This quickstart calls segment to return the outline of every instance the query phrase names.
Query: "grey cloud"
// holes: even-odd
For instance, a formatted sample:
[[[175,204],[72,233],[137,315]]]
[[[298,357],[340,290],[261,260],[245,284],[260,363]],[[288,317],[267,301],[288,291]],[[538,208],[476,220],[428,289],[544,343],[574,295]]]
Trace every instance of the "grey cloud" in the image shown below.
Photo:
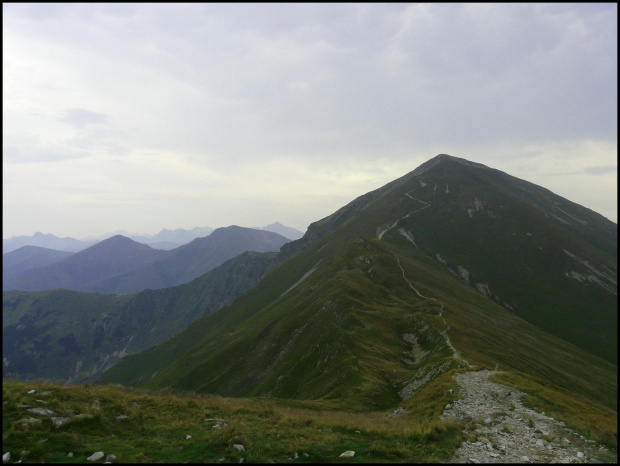
[[[75,127],[82,127],[86,125],[97,125],[106,124],[108,121],[108,116],[104,114],[98,113],[83,109],[77,108],[67,109],[63,118],[61,120]]]
[[[617,166],[611,165],[607,165],[605,166],[596,166],[588,167],[583,171],[586,173],[591,175],[600,176],[604,175],[608,173],[615,172],[617,171]]]
[[[19,147],[13,145],[3,146],[3,160],[8,162],[20,164],[27,163],[40,163],[62,161],[84,158],[90,156],[89,152],[71,147],[65,147],[57,149],[46,147],[34,141],[25,142]]]

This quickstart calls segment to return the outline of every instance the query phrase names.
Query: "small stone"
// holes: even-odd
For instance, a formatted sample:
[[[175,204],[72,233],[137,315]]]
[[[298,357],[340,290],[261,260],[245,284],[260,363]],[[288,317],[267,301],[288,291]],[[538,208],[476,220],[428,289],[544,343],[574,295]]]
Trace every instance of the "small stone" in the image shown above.
[[[297,452],[295,452],[293,458],[295,460],[299,458],[299,456]]]
[[[488,418],[484,420],[484,424],[489,425],[493,423],[492,419],[490,418]]]
[[[447,410],[452,408],[452,404],[447,404],[444,409],[445,409]]]
[[[56,428],[58,428],[70,421],[70,418],[64,417],[51,417],[51,419],[54,424]]]
[[[3,454],[3,462],[7,462],[10,461],[11,457],[11,453],[9,452],[7,452]]]
[[[44,416],[52,416],[56,414],[53,410],[44,408],[31,408],[27,410],[27,411],[33,414]]]
[[[28,390],[27,394],[31,394],[30,395],[35,393],[37,391],[33,389],[29,391]]]
[[[308,456],[309,458],[309,454],[307,453],[303,453],[303,456],[307,458]]]
[[[544,440],[540,439],[539,438],[536,442],[536,446],[540,447],[544,447]]]
[[[104,457],[104,452],[102,451],[97,451],[99,452],[95,452],[95,453],[86,459],[89,461],[95,461]]]
[[[106,462],[112,462],[117,459],[116,455],[112,454],[108,454],[106,457]]]
[[[353,457],[355,454],[355,452],[350,450],[348,450],[339,455],[339,457]]]
[[[577,457],[580,458],[584,458],[584,456],[585,456],[583,452],[579,451],[577,453]]]
[[[475,464],[479,464],[482,463],[478,460],[474,458],[470,458],[469,461],[471,463]]]
[[[69,452],[67,455],[67,457],[68,457],[72,458],[74,456],[73,452]]]
[[[239,457],[238,464],[240,464],[244,462],[244,458],[242,456],[240,459]]]
[[[245,451],[245,447],[243,445],[239,444],[234,444],[233,447],[234,448],[238,451],[240,452]]]
[[[126,415],[120,415],[115,417],[117,418],[115,419],[120,420],[124,420],[128,419],[128,416]]]
[[[521,456],[520,459],[522,462],[530,462],[529,458],[527,457],[529,456]]]
[[[563,442],[567,444],[571,444],[570,440],[566,438],[563,438],[562,441]]]
[[[186,435],[186,440],[188,440],[192,438],[192,436],[190,435]]]

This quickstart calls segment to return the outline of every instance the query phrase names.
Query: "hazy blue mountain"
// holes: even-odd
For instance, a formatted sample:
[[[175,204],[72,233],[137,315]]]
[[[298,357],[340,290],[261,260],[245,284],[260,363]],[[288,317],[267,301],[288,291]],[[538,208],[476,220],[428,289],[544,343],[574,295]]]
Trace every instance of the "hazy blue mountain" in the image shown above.
[[[123,274],[111,277],[83,288],[86,291],[94,291],[108,293],[130,293],[146,289],[159,289],[178,285],[189,282],[228,260],[246,251],[262,252],[277,251],[290,240],[276,233],[237,226],[231,226],[216,229],[208,236],[195,239],[189,243],[167,252],[156,261]]]
[[[86,241],[68,237],[60,238],[52,234],[43,234],[38,232],[31,236],[17,236],[7,239],[3,239],[3,253],[7,253],[15,250],[27,245],[41,247],[63,251],[68,251],[75,252],[80,251],[98,242],[98,240]]]
[[[3,282],[12,278],[27,270],[48,265],[70,256],[75,252],[62,251],[34,246],[23,246],[16,250],[3,254],[2,261],[3,271],[2,278]]]
[[[283,225],[277,221],[274,223],[258,229],[269,231],[277,233],[291,240],[296,240],[301,238],[305,233],[294,228]]]
[[[113,276],[119,275],[147,264],[164,255],[165,251],[157,250],[143,244],[138,243],[124,236],[118,235],[100,242],[69,257],[46,266],[28,270],[3,283],[4,290],[17,290],[32,291],[59,288],[66,288],[80,290],[89,285]]]
[[[150,245],[151,247],[168,250],[188,243],[196,238],[205,237],[211,234],[215,230],[212,228],[207,226],[205,227],[196,227],[190,230],[181,229],[181,228],[173,230],[164,229],[152,236],[146,235],[135,235],[129,236],[135,241]]]

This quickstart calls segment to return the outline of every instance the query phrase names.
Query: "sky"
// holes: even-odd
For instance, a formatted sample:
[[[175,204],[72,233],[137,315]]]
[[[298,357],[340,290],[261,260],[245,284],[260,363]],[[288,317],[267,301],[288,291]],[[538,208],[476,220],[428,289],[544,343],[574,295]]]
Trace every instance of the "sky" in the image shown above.
[[[617,4],[212,4],[3,4],[3,238],[40,232],[80,239],[122,229],[131,234],[155,234],[163,229],[230,226],[261,227],[276,222],[302,230],[358,197],[406,174],[441,152],[483,164],[544,187],[617,223],[617,129],[618,121]]]

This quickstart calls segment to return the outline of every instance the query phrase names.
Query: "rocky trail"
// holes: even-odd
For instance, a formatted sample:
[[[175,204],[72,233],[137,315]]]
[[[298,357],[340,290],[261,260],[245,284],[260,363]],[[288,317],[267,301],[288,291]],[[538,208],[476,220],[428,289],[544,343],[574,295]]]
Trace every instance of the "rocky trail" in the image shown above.
[[[451,462],[460,463],[605,463],[610,462],[617,463],[617,454],[586,439],[577,433],[566,427],[564,423],[524,406],[520,398],[525,394],[516,389],[489,380],[491,374],[500,372],[485,370],[456,373],[454,377],[458,385],[459,400],[446,406],[440,417],[446,420],[455,420],[466,423],[466,430],[471,440],[462,443]]]

